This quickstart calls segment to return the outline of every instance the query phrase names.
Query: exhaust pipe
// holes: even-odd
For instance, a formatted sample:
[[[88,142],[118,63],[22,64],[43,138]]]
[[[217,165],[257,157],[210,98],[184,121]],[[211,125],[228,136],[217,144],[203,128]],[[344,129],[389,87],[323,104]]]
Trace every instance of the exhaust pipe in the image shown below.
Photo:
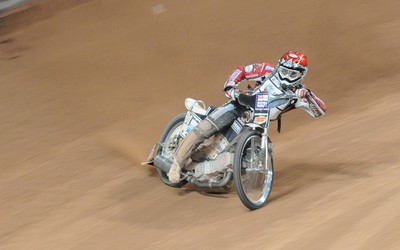
[[[155,166],[159,169],[166,173],[168,173],[171,167],[172,163],[169,159],[161,155],[157,155],[154,160],[154,166]]]

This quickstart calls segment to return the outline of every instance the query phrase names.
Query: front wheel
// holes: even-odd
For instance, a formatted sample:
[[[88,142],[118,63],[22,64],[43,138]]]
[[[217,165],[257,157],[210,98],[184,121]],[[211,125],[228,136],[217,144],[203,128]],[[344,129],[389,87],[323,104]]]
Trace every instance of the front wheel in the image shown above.
[[[163,146],[158,149],[157,155],[161,155],[170,160],[177,148],[179,143],[177,140],[183,124],[185,119],[186,113],[182,113],[171,120],[169,124],[166,127],[161,137],[160,142]],[[179,188],[186,184],[188,182],[184,180],[178,183],[174,183],[170,182],[167,173],[157,168],[157,170],[164,184],[172,187]]]
[[[268,161],[265,160],[265,154],[261,148],[261,135],[258,131],[250,130],[243,133],[238,141],[235,151],[234,166],[234,172],[233,172],[236,189],[238,195],[243,204],[249,209],[254,210],[263,207],[267,202],[272,189],[274,171],[273,168],[273,161],[271,152],[268,153]],[[270,142],[269,137],[268,139],[268,145]]]

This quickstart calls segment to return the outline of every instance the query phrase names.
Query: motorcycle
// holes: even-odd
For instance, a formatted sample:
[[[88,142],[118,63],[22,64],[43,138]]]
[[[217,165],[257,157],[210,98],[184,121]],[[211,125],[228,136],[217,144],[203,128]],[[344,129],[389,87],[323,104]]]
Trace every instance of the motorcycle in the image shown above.
[[[244,111],[231,125],[207,139],[193,152],[191,158],[182,170],[180,182],[171,184],[167,175],[172,164],[172,157],[182,141],[196,125],[216,108],[212,106],[206,108],[204,101],[186,98],[185,103],[187,111],[173,118],[166,127],[159,142],[154,144],[147,161],[143,165],[152,165],[156,167],[163,183],[172,187],[179,188],[189,183],[201,188],[230,190],[233,181],[238,195],[243,204],[251,211],[265,206],[271,193],[274,176],[274,171],[272,143],[269,137],[270,117],[270,109],[279,106],[296,99],[295,95],[286,94],[278,95],[272,95],[265,92],[259,92],[250,90],[246,91],[241,90],[237,97],[238,104],[245,107]],[[280,130],[280,116],[278,122],[278,130]]]

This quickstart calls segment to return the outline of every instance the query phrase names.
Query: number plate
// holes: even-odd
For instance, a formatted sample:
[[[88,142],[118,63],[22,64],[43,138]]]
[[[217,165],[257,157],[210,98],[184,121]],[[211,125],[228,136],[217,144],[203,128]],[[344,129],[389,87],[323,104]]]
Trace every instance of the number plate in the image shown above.
[[[268,94],[257,94],[256,99],[256,101],[255,110],[260,111],[264,111],[268,110],[269,98]]]

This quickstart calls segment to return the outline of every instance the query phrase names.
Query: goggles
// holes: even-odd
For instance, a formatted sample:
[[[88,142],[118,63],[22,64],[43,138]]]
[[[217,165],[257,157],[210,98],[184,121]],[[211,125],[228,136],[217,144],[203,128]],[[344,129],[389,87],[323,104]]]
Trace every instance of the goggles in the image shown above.
[[[280,66],[278,69],[278,72],[280,76],[282,79],[285,78],[289,80],[289,81],[293,81],[298,79],[302,77],[302,72],[295,70],[283,67],[284,66]]]

